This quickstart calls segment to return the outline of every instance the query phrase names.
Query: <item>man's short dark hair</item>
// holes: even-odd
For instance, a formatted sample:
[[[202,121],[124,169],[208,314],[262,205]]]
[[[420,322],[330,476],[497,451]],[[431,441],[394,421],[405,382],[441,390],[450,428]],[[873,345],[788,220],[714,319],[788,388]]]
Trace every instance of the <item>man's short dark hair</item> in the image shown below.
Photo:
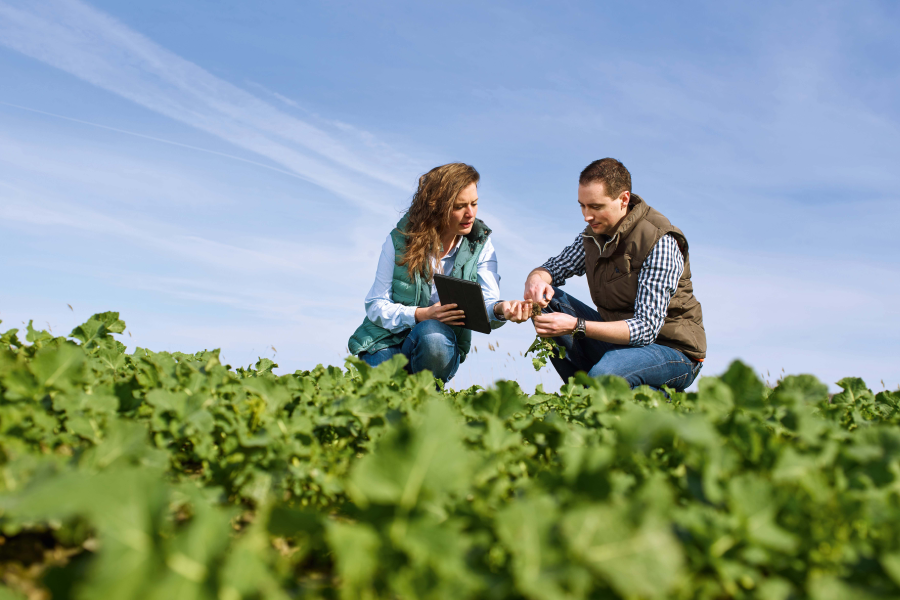
[[[596,182],[603,182],[606,195],[612,198],[616,198],[624,191],[631,192],[632,187],[630,174],[626,167],[619,161],[613,158],[604,158],[591,163],[580,173],[579,185],[586,185]]]

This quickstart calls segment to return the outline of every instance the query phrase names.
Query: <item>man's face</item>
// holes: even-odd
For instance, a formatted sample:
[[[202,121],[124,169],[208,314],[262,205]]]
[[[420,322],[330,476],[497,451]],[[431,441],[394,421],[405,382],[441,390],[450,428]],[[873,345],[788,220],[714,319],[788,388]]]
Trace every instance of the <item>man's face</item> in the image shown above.
[[[616,198],[612,198],[606,195],[605,186],[602,182],[594,182],[584,185],[580,185],[578,189],[578,201],[585,221],[591,227],[593,234],[613,235],[621,222],[625,218],[630,198],[630,192],[624,191]]]

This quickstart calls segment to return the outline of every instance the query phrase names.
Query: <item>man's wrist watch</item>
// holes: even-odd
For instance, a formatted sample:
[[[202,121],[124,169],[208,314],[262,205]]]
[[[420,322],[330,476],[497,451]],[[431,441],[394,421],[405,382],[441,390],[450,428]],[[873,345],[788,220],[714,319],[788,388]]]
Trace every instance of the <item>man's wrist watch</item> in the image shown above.
[[[578,318],[576,326],[572,333],[573,339],[584,339],[586,336],[586,323],[584,318]]]
[[[503,300],[498,300],[494,305],[492,311],[496,319],[501,321],[505,321],[507,320],[503,313],[502,306]],[[500,308],[500,313],[498,314],[497,308]]]

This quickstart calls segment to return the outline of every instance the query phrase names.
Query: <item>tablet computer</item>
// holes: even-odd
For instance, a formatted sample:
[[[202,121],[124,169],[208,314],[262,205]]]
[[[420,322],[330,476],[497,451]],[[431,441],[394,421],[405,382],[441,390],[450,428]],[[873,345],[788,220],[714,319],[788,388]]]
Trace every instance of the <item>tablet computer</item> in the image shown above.
[[[441,305],[458,304],[458,309],[463,310],[465,323],[462,327],[485,334],[491,333],[490,321],[487,314],[481,287],[478,283],[464,280],[435,273],[434,279]]]

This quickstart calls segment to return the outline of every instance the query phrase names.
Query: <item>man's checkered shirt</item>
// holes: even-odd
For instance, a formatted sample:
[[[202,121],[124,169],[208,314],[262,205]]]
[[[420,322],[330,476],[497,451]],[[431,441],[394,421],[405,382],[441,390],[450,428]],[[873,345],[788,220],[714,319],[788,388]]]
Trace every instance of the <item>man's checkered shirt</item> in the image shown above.
[[[639,274],[634,317],[625,321],[628,326],[630,334],[630,346],[639,347],[653,344],[664,322],[668,309],[669,302],[676,292],[678,282],[684,270],[684,258],[674,238],[670,235],[665,235],[657,243],[646,258]],[[574,243],[567,247],[557,256],[550,259],[542,265],[552,276],[554,286],[562,286],[569,277],[586,275],[583,235],[579,234]]]

